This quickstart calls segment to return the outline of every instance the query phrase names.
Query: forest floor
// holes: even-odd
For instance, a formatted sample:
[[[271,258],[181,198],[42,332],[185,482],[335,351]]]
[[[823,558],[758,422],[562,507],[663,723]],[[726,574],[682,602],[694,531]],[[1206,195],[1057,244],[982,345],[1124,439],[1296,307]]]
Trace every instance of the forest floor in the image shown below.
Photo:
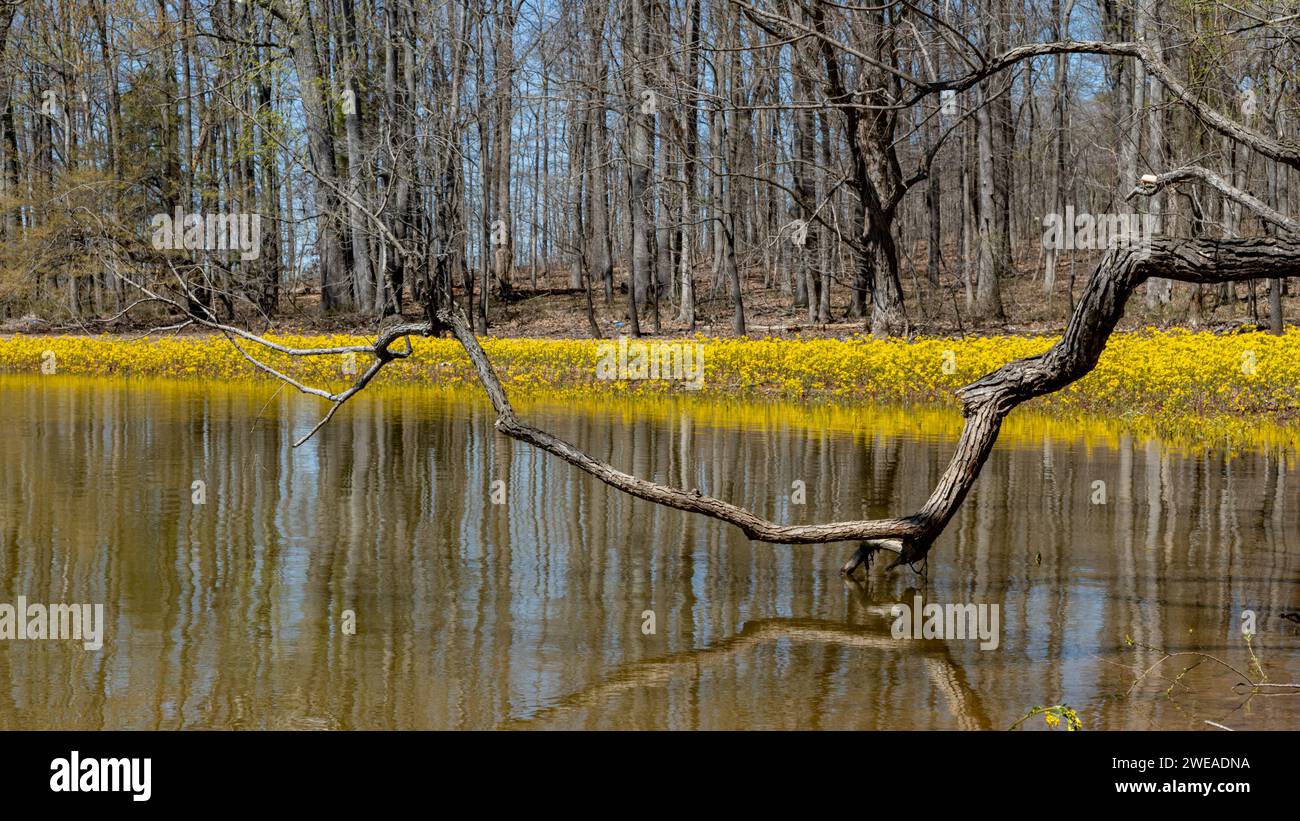
[[[1076,262],[1073,281],[1068,263],[1059,273],[1053,295],[1044,294],[1042,279],[1023,272],[1002,282],[1001,292],[1006,319],[998,321],[977,320],[967,308],[964,282],[957,276],[944,273],[936,284],[904,274],[902,281],[911,336],[933,337],[1028,335],[1061,333],[1093,268]],[[1199,311],[1193,310],[1194,288],[1176,282],[1172,301],[1149,310],[1141,291],[1132,298],[1118,330],[1134,330],[1148,327],[1237,332],[1252,326],[1269,327],[1267,283],[1258,282],[1252,304],[1250,283],[1239,283],[1226,301],[1217,292],[1203,291]],[[869,332],[864,319],[849,317],[850,291],[847,282],[836,282],[832,289],[830,323],[809,322],[807,308],[793,308],[791,297],[777,288],[767,288],[761,271],[749,271],[743,290],[747,336],[766,338],[845,338]],[[569,285],[566,272],[537,278],[537,288],[545,295],[527,296],[534,289],[531,280],[519,277],[514,284],[519,291],[514,300],[489,302],[493,335],[505,337],[589,337],[583,294],[555,294]],[[733,337],[733,312],[729,288],[714,289],[709,277],[696,279],[696,333],[711,337]],[[606,303],[603,292],[593,292],[593,304],[598,324],[607,337],[629,333],[626,289],[617,290],[611,303]],[[659,310],[660,328],[656,334],[648,306],[641,306],[640,329],[643,335],[672,337],[690,335],[687,323],[678,319],[678,305],[666,299]],[[1300,296],[1293,285],[1291,295],[1283,295],[1283,316],[1300,322]]]
[[[944,270],[937,285],[910,266],[909,259],[924,259],[924,247],[904,255],[901,276],[911,337],[949,337],[1053,334],[1061,332],[1100,255],[1078,252],[1062,261],[1053,294],[1043,293],[1041,260],[1030,247],[1017,256],[1017,273],[1000,283],[1006,320],[991,321],[974,318],[966,307],[965,286],[959,270]],[[489,297],[490,335],[505,338],[589,338],[585,295],[569,288],[567,268],[554,267],[533,277],[527,269],[514,272],[512,299],[503,299],[494,291]],[[1229,298],[1221,300],[1219,290],[1204,289],[1197,307],[1194,287],[1176,282],[1172,301],[1150,309],[1141,291],[1132,298],[1118,330],[1185,328],[1230,333],[1268,326],[1267,282],[1234,284]],[[868,332],[864,319],[849,317],[850,284],[839,279],[832,287],[830,323],[809,322],[807,308],[793,308],[791,297],[766,281],[780,282],[779,274],[750,267],[742,280],[747,335],[752,338],[848,338]],[[319,316],[319,288],[304,285],[287,294],[270,327],[285,333],[371,333],[379,324],[372,315],[354,314]],[[731,296],[727,285],[715,289],[709,270],[696,271],[696,324],[693,333],[710,337],[733,337]],[[110,326],[27,317],[0,322],[0,333],[133,333],[169,322],[153,322],[145,316]],[[624,271],[617,270],[614,297],[608,303],[599,287],[592,294],[593,308],[604,338],[630,334]],[[650,306],[640,305],[641,334],[648,336],[675,337],[694,335],[678,317],[678,305],[666,296],[660,304],[657,331]],[[1293,283],[1283,298],[1283,317],[1300,322],[1300,289]],[[268,330],[266,320],[247,316],[240,321],[251,329]],[[421,309],[407,298],[404,315],[414,320]]]

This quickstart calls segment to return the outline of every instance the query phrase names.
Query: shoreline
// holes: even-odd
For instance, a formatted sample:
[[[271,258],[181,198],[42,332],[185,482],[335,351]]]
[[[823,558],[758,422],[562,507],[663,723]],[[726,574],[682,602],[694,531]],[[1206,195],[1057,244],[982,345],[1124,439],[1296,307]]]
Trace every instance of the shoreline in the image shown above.
[[[620,341],[487,338],[482,341],[507,391],[530,404],[660,400],[703,401],[705,405],[756,402],[827,408],[863,417],[863,408],[908,406],[916,416],[932,410],[951,416],[954,430],[961,426],[955,390],[1012,359],[1042,353],[1057,339],[1048,335],[897,340],[786,340],[691,338],[639,340],[649,344],[690,345],[704,356],[703,385],[692,391],[684,379],[597,379],[598,367]],[[1135,434],[1155,436],[1199,448],[1247,446],[1261,439],[1280,444],[1300,438],[1300,329],[1278,336],[1261,333],[1222,335],[1205,332],[1147,330],[1115,334],[1093,373],[1057,393],[1031,401],[1025,408],[1040,417],[1099,417]],[[0,335],[0,374],[215,380],[275,384],[275,379],[258,371],[223,336],[208,334],[163,337]],[[367,389],[417,387],[482,392],[463,352],[453,339],[414,338],[412,359],[391,363]],[[262,360],[309,385],[339,390],[351,382],[343,356],[295,358],[270,352]],[[367,337],[348,335],[275,335],[275,341],[298,346],[365,344]],[[358,355],[354,370],[363,371],[369,358]]]

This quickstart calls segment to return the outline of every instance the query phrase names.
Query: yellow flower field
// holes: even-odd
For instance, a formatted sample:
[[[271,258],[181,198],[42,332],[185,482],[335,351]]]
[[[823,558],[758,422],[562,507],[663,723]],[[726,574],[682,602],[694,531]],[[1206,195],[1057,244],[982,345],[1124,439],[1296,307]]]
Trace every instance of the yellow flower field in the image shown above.
[[[1300,416],[1300,331],[1294,329],[1281,336],[1256,333],[1232,335],[1152,330],[1114,335],[1097,368],[1083,380],[1032,404],[1040,408],[1171,419],[1192,417],[1221,426],[1253,419],[1290,420]],[[882,341],[863,337],[837,340],[715,339],[674,340],[700,345],[704,358],[703,395],[718,397],[828,400],[836,404],[879,403],[955,403],[954,390],[1011,359],[1041,353],[1056,340],[1050,337],[1007,336]],[[260,373],[222,336],[191,336],[132,339],[110,336],[16,336],[0,337],[0,371],[101,376],[158,376],[215,379],[270,378]],[[517,393],[550,396],[687,393],[679,380],[596,379],[601,340],[485,339],[483,343],[505,385]],[[476,386],[467,358],[454,340],[415,338],[412,358],[390,364],[374,384]],[[336,389],[347,384],[349,363],[341,356],[298,358],[256,350],[266,363],[313,385]],[[275,336],[285,346],[312,347],[365,344],[361,336]],[[353,365],[360,372],[369,364],[369,357],[358,354]]]

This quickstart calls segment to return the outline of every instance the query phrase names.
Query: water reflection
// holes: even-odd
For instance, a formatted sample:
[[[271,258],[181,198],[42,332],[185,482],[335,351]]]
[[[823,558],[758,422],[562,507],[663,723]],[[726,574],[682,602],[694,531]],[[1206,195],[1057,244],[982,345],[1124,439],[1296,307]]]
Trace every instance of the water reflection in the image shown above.
[[[306,446],[288,446],[316,420],[320,405],[272,386],[3,376],[0,386],[0,601],[103,602],[108,619],[104,650],[88,653],[72,642],[0,641],[0,728],[322,727],[1003,728],[1037,705],[1068,702],[1091,728],[1199,727],[1206,718],[1235,727],[1295,727],[1300,697],[1242,698],[1231,693],[1231,679],[1206,664],[1185,678],[1176,700],[1161,697],[1169,682],[1154,678],[1128,693],[1136,672],[1159,657],[1124,642],[1213,653],[1244,669],[1250,662],[1239,629],[1244,608],[1258,613],[1257,651],[1272,681],[1300,681],[1299,631],[1279,613],[1300,610],[1294,440],[1284,434],[1243,453],[1189,452],[1115,433],[1065,439],[1028,417],[1002,444],[938,547],[927,580],[905,573],[846,584],[836,573],[851,546],[785,547],[750,543],[733,528],[626,497],[494,431],[484,403],[462,396],[396,389],[367,392]],[[783,522],[885,516],[919,507],[946,463],[952,438],[933,435],[906,409],[863,411],[848,428],[776,406],[657,404],[636,409],[605,402],[520,406],[528,416],[631,473],[702,489]],[[915,585],[933,602],[996,602],[1002,609],[1000,646],[986,653],[973,641],[901,642],[891,638],[889,604],[910,599]],[[644,611],[655,612],[656,634],[642,634]],[[807,504],[795,504],[794,481],[806,482]],[[343,631],[345,611],[356,613],[356,635]],[[493,504],[491,489],[503,480],[505,504]],[[191,501],[201,481],[206,503]]]

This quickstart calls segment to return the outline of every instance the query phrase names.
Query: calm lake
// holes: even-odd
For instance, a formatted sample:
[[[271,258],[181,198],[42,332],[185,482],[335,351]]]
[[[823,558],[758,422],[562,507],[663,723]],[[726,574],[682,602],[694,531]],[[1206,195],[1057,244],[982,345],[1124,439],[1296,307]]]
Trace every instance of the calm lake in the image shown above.
[[[1237,728],[1300,728],[1300,695],[1236,695],[1236,674],[1200,657],[1175,657],[1133,686],[1164,651],[1198,651],[1248,672],[1253,660],[1242,634],[1243,610],[1255,613],[1254,651],[1270,682],[1300,682],[1300,626],[1281,617],[1300,610],[1300,485],[1295,441],[1286,432],[1236,454],[1179,448],[1091,425],[1036,423],[1032,410],[1018,411],[968,501],[931,555],[928,577],[876,567],[862,582],[846,582],[836,572],[854,545],[784,546],[750,543],[733,527],[623,496],[558,460],[495,433],[487,404],[476,396],[391,387],[364,392],[304,447],[289,447],[323,411],[320,401],[269,385],[0,376],[0,602],[102,603],[106,626],[100,651],[70,640],[0,640],[0,728],[723,728],[1005,729],[1034,707],[1064,703],[1078,711],[1086,729],[1205,728],[1206,719]],[[781,521],[812,522],[909,513],[920,507],[952,451],[957,411],[824,409],[675,400],[515,403],[525,417],[631,473],[702,490]],[[979,641],[894,639],[890,606],[920,594],[927,602],[997,604],[1000,614],[997,649],[981,650]]]

